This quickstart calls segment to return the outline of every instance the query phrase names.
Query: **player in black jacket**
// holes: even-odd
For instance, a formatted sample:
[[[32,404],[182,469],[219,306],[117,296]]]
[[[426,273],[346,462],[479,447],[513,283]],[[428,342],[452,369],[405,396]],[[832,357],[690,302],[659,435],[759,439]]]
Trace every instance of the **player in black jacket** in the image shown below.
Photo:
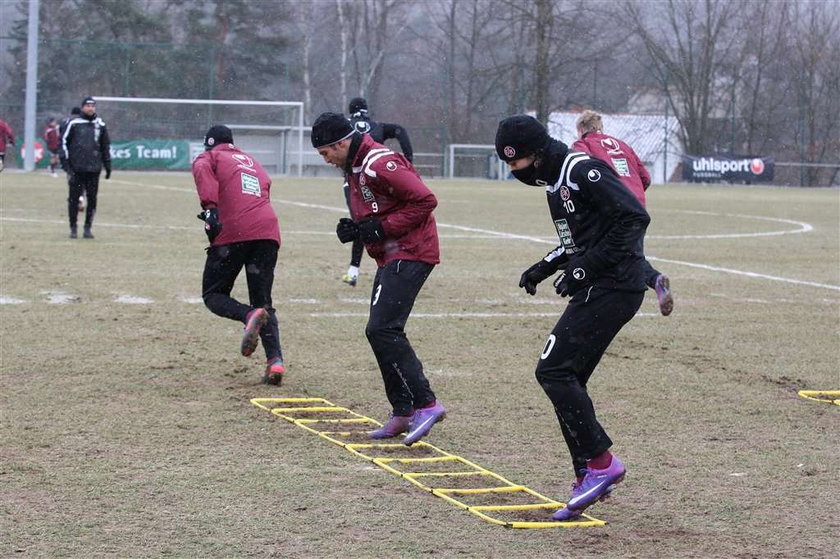
[[[82,102],[81,113],[67,122],[61,135],[60,159],[62,168],[68,173],[69,188],[68,209],[70,230],[69,238],[77,238],[77,219],[79,199],[83,192],[87,194],[87,203],[84,227],[84,238],[93,238],[92,223],[96,212],[99,176],[103,166],[106,173],[104,178],[109,179],[111,174],[110,140],[105,123],[96,115],[96,101],[91,97],[86,97]]]
[[[538,381],[553,404],[565,440],[570,452],[577,479],[566,507],[555,512],[551,518],[562,521],[576,518],[586,508],[607,496],[624,477],[625,469],[620,460],[609,452],[612,442],[598,421],[586,388],[587,382],[611,341],[640,308],[646,290],[643,240],[650,218],[636,197],[625,187],[607,164],[584,153],[570,151],[566,145],[550,137],[543,125],[531,116],[519,115],[500,121],[495,142],[498,156],[507,163],[514,176],[523,183],[545,188],[551,216],[561,244],[522,274],[519,285],[534,296],[537,284],[562,270],[554,284],[557,294],[570,297],[569,303],[546,342],[535,372]]]
[[[361,134],[369,134],[377,143],[384,144],[387,139],[397,139],[404,155],[409,162],[413,162],[413,151],[407,131],[399,124],[375,122],[368,115],[368,107],[367,102],[364,98],[356,97],[349,102],[348,112],[351,116],[350,120],[355,129]],[[355,286],[358,280],[360,264],[364,248],[362,241],[357,241],[352,244],[350,265],[347,272],[342,278],[344,282],[351,286]],[[345,198],[349,209],[349,187],[345,182],[344,189]]]

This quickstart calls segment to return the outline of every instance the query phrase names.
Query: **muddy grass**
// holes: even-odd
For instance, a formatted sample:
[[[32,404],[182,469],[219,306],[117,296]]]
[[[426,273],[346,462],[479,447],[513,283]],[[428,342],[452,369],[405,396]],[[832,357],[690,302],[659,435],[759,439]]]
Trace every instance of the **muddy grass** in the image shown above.
[[[3,173],[0,196],[0,302],[0,337],[0,556],[31,557],[527,557],[740,558],[831,557],[839,530],[836,499],[838,407],[801,399],[798,389],[840,389],[838,290],[815,285],[840,286],[840,191],[825,189],[654,186],[648,195],[653,220],[645,246],[655,266],[670,274],[677,305],[671,317],[660,318],[650,293],[637,317],[621,331],[587,385],[597,411],[629,473],[610,501],[590,509],[607,526],[572,530],[509,530],[491,525],[328,441],[250,404],[253,397],[316,397],[383,421],[390,410],[364,333],[366,304],[373,267],[368,259],[362,265],[362,285],[351,289],[340,282],[348,252],[331,235],[344,204],[339,180],[276,180],[273,194],[284,234],[274,291],[288,371],[281,388],[262,385],[263,355],[245,359],[237,353],[242,326],[211,315],[202,305],[186,302],[200,294],[205,239],[194,217],[198,206],[188,174],[122,174],[111,179],[101,194],[94,242],[65,238],[66,185],[40,175]],[[531,298],[516,287],[520,273],[553,246],[557,235],[546,213],[544,194],[504,183],[436,182],[443,263],[429,276],[406,330],[449,417],[429,434],[427,441],[561,502],[567,498],[573,475],[554,413],[532,372],[548,333],[565,306],[547,283]],[[356,433],[347,440],[364,443],[367,425],[318,422],[312,428]],[[717,233],[766,233],[794,227],[789,221],[809,223],[811,231],[796,234],[703,238]],[[446,229],[447,224],[547,239],[546,243]],[[431,456],[429,449],[397,446],[379,456]],[[470,495],[476,504],[507,504],[512,495]],[[518,520],[545,520],[549,511],[530,511]],[[49,298],[59,292],[79,302],[63,304]],[[152,301],[142,305],[117,302],[124,296]],[[233,293],[247,297],[242,280]]]

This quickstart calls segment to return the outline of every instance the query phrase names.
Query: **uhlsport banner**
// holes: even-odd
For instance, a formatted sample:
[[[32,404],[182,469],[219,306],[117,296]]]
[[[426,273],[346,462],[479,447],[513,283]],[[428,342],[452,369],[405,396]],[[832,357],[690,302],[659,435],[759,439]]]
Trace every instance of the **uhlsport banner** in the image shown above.
[[[192,159],[190,142],[185,140],[172,140],[151,139],[116,142],[112,142],[110,151],[113,169],[188,170],[191,166]],[[45,149],[43,141],[39,139],[35,145],[35,158],[37,167],[46,167],[49,163],[49,152]],[[17,145],[22,145],[17,154],[17,162],[19,167],[23,166],[23,148],[21,139]]]
[[[754,183],[759,182],[772,182],[774,175],[774,157],[749,156],[695,155],[682,155],[682,179],[691,182],[717,182],[721,181]]]

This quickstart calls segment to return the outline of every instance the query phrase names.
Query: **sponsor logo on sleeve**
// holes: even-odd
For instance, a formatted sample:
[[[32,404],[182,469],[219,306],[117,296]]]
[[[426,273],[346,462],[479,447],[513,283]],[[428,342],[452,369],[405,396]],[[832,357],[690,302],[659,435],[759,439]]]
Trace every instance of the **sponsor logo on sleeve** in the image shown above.
[[[600,180],[601,176],[600,172],[596,169],[592,169],[588,171],[587,175],[587,179],[591,182],[597,182]]]
[[[582,268],[578,267],[573,270],[572,274],[573,278],[579,281],[584,279],[586,276],[585,270]]]
[[[397,169],[397,165],[396,162],[392,161],[388,161],[386,164],[386,169],[393,172]]]

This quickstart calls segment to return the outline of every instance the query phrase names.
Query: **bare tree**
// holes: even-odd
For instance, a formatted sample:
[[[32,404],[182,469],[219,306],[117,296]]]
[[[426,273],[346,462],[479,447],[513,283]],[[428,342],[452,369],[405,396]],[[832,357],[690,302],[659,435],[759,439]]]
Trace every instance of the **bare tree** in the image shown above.
[[[341,38],[341,47],[340,76],[340,97],[342,104],[348,103],[347,88],[347,61],[348,53],[349,33],[345,13],[345,9],[343,0],[336,0]]]
[[[636,0],[631,0],[625,4],[625,12],[634,31],[642,40],[650,61],[650,71],[654,75],[681,125],[681,139],[688,153],[704,153],[711,144],[713,129],[710,122],[715,108],[725,106],[722,94],[730,91],[732,84],[721,72],[721,60],[732,60],[738,36],[731,27],[735,14],[744,6],[742,1],[720,0],[668,0],[665,4],[646,5]]]
[[[797,136],[801,160],[808,163],[824,162],[827,154],[831,153],[835,162],[838,161],[840,118],[840,47],[840,19],[836,9],[827,3],[817,2],[806,2],[794,5],[795,20],[791,30],[792,59],[791,72],[796,93],[796,103],[799,109],[799,123]],[[820,168],[816,167],[803,168],[802,181],[804,185],[814,185],[819,183]]]

